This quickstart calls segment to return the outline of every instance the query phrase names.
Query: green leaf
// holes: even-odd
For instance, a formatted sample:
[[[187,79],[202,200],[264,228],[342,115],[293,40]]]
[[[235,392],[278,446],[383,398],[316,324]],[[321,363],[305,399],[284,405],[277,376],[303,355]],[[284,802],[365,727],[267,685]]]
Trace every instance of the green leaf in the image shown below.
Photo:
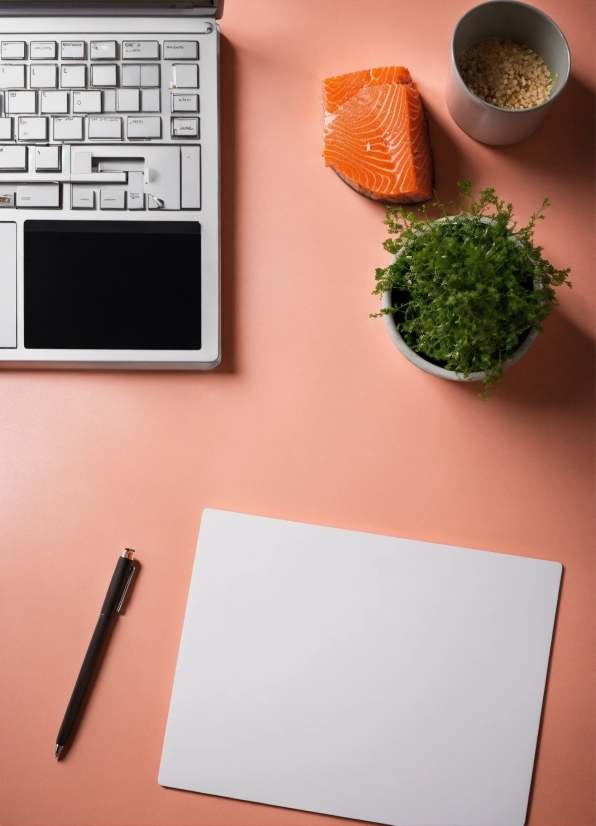
[[[383,241],[384,248],[396,257],[388,267],[375,269],[375,295],[394,289],[394,308],[383,308],[379,314],[394,313],[396,325],[408,345],[417,352],[458,373],[485,371],[484,390],[480,395],[483,400],[503,376],[503,364],[518,347],[532,327],[541,328],[541,323],[558,303],[554,288],[568,281],[569,269],[558,270],[542,257],[542,247],[533,245],[533,237],[536,221],[544,218],[543,212],[550,204],[547,198],[525,226],[519,227],[514,218],[513,205],[500,200],[494,188],[485,188],[475,198],[471,179],[457,183],[462,199],[457,215],[447,215],[452,203],[444,204],[437,198],[432,206],[444,217],[435,221],[429,216],[425,205],[416,213],[394,205],[387,207],[385,223],[394,237]]]

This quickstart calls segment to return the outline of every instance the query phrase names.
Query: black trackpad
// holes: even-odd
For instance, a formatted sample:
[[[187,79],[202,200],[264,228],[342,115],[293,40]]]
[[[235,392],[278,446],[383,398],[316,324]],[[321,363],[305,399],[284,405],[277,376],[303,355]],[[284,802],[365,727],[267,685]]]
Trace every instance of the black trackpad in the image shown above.
[[[53,349],[174,350],[196,350],[201,348],[201,238],[199,222],[155,221],[44,221],[27,220],[24,225],[24,335],[26,348]]]

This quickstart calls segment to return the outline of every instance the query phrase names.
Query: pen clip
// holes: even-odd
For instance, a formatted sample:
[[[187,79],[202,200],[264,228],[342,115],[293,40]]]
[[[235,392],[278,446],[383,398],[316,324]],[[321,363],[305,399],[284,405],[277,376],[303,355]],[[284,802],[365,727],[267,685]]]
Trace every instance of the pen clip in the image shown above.
[[[135,566],[131,566],[130,571],[123,590],[122,595],[116,609],[116,612],[119,613],[125,598],[128,589],[133,576],[135,572]]]

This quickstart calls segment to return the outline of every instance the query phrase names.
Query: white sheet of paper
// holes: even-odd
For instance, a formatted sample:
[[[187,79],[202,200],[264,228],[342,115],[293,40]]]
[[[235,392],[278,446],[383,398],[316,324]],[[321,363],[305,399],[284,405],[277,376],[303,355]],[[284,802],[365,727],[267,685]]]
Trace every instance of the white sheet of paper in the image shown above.
[[[521,826],[525,821],[562,568],[559,563],[214,510],[204,510],[195,559],[159,775],[161,785],[268,804],[400,826]]]

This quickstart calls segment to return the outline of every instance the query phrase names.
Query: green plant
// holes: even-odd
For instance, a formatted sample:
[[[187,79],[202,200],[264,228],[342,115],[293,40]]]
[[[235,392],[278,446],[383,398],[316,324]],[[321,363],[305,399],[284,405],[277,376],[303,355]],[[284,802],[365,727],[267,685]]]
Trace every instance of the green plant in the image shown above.
[[[388,206],[385,222],[392,236],[383,243],[384,248],[397,257],[387,268],[377,268],[375,295],[391,290],[394,306],[375,314],[394,313],[396,326],[408,346],[430,361],[465,376],[478,371],[485,372],[483,399],[503,375],[503,365],[534,326],[541,330],[541,323],[558,304],[554,287],[566,282],[570,269],[558,270],[542,257],[542,247],[534,245],[533,238],[536,222],[543,219],[548,198],[531,217],[527,225],[520,227],[514,219],[513,206],[499,199],[492,188],[481,190],[477,199],[474,195],[471,180],[457,183],[461,196],[459,204],[432,203],[443,219],[433,221],[424,205],[416,214],[399,206]],[[455,206],[461,211],[449,216],[448,209]]]

